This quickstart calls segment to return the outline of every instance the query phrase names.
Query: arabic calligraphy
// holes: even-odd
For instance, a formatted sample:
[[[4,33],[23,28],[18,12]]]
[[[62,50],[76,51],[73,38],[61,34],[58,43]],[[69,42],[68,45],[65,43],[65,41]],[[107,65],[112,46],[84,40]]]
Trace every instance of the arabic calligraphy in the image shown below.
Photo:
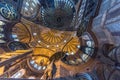
[[[15,20],[17,17],[17,12],[13,6],[9,4],[5,3],[0,3],[0,14],[5,18],[9,20]]]

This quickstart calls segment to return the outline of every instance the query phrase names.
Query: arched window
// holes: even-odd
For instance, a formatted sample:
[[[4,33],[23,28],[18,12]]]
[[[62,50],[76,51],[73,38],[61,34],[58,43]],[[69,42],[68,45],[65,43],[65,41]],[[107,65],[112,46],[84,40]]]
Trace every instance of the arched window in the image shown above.
[[[26,71],[25,69],[22,69],[20,70],[11,76],[11,78],[22,78],[23,74],[24,75]]]
[[[23,3],[21,11],[22,16],[29,19],[34,19],[37,15],[39,12],[39,1],[37,0],[23,0]]]

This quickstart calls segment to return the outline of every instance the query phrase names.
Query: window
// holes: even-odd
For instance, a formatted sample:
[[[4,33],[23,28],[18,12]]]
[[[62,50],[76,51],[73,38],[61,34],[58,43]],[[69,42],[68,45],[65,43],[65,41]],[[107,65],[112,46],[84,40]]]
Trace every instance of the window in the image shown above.
[[[37,72],[42,71],[40,70],[45,70],[46,68],[46,66],[42,66],[42,65],[36,63],[35,60],[31,60],[33,59],[27,61],[30,62],[27,64],[29,64],[31,69]]]
[[[4,38],[5,37],[4,34],[0,33],[0,38]]]
[[[39,1],[37,0],[24,0],[23,3],[21,13],[23,17],[28,17],[26,18],[32,19],[37,15],[39,8]]]
[[[25,69],[22,69],[20,70],[10,77],[13,78],[22,78],[22,77],[25,73],[26,72]]]
[[[0,26],[3,25],[4,25],[6,24],[2,21],[0,21]]]

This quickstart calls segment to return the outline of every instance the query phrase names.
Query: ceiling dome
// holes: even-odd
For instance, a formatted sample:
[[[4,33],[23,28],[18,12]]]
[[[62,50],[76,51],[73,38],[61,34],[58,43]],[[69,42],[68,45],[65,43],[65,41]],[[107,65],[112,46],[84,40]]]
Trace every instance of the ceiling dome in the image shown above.
[[[45,0],[43,1],[41,0],[41,4],[42,6],[41,10],[41,14],[43,25],[45,25],[45,26],[50,28],[55,29],[63,30],[63,28],[65,29],[69,27],[71,27],[72,22],[74,19],[73,20],[75,13],[74,3],[70,0]]]

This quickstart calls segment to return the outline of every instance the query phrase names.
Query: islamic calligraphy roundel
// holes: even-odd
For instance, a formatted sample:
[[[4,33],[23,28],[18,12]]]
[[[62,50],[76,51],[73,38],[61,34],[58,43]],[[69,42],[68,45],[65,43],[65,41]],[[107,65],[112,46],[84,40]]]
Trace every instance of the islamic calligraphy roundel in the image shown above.
[[[10,4],[4,3],[0,3],[0,12],[1,16],[5,18],[5,19],[12,20],[16,20],[18,15],[17,14],[17,10]]]

